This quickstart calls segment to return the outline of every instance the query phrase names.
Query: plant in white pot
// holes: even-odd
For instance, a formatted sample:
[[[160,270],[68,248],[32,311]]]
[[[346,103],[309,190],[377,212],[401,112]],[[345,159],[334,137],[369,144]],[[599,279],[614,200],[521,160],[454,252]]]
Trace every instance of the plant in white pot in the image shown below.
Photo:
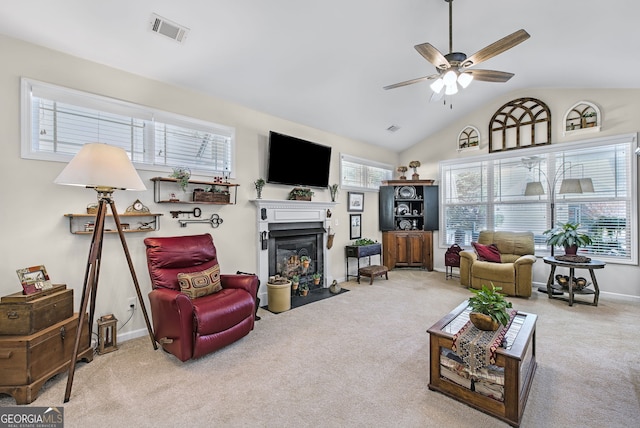
[[[576,255],[578,247],[584,247],[591,244],[592,242],[591,238],[585,233],[580,231],[580,224],[578,223],[566,222],[568,223],[558,223],[557,227],[544,231],[543,234],[548,235],[547,244],[553,247],[558,246],[564,247],[566,255]]]
[[[471,308],[470,320],[478,329],[495,331],[501,325],[505,326],[509,323],[510,315],[507,311],[507,308],[512,308],[512,303],[507,301],[504,294],[500,293],[501,287],[496,287],[491,283],[491,290],[484,284],[480,290],[474,289],[469,289],[475,295],[468,299],[468,303]]]

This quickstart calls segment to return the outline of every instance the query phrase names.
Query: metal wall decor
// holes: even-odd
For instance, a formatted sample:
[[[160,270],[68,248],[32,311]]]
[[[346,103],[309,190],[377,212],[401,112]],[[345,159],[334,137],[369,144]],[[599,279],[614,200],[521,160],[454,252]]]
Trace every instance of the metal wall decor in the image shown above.
[[[551,115],[550,110],[544,102],[534,98],[519,98],[504,104],[493,116],[489,124],[489,152],[496,152],[551,144]]]
[[[457,149],[459,152],[463,150],[475,150],[479,149],[480,136],[480,132],[476,127],[472,126],[466,126],[459,134],[457,140]]]

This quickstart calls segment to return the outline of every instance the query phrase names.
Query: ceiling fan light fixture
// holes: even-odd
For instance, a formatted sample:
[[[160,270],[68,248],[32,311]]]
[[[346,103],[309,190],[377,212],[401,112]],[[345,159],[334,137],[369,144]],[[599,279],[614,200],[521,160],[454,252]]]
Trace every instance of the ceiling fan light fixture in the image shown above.
[[[446,85],[445,94],[448,95],[453,95],[458,93],[458,88],[456,83],[454,80],[453,84],[449,85]]]
[[[461,86],[463,88],[467,88],[473,80],[473,75],[470,73],[461,73],[458,77],[457,81]]]
[[[445,84],[442,78],[437,78],[430,86],[430,87],[432,90],[434,92],[438,94],[441,92],[445,85]]]
[[[451,86],[455,84],[457,79],[457,75],[455,71],[451,70],[449,70],[444,74],[443,79],[444,83],[447,87]]]

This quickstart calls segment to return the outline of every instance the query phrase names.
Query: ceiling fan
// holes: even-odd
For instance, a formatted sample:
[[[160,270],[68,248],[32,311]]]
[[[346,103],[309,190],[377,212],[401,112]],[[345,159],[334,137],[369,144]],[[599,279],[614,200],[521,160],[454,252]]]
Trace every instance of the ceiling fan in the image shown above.
[[[443,0],[449,3],[449,53],[444,55],[430,43],[426,43],[415,45],[415,49],[428,61],[436,67],[437,73],[430,75],[386,86],[383,88],[388,90],[420,82],[426,80],[435,80],[430,86],[433,91],[432,100],[440,99],[445,95],[452,95],[458,92],[458,84],[464,89],[474,80],[489,82],[506,82],[515,75],[513,73],[491,70],[484,70],[470,69],[474,66],[518,45],[529,38],[530,36],[523,28],[483,48],[469,57],[461,52],[453,52],[452,35],[452,0]]]

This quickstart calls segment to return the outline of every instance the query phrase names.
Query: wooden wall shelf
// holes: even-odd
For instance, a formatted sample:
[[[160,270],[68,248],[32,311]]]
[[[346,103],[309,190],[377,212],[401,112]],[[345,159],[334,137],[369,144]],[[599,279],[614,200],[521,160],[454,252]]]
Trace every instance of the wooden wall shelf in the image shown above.
[[[178,179],[167,177],[155,177],[150,179],[154,184],[154,202],[159,203],[201,204],[224,205],[234,205],[237,201],[237,188],[239,184],[213,182],[209,181],[193,180],[188,180],[188,191],[183,191],[178,184]],[[193,190],[199,186],[210,186],[214,188],[222,189],[229,194],[229,198],[228,202],[212,201],[193,201]],[[162,195],[162,184],[169,185],[173,184],[176,187],[175,192],[168,191],[166,187],[164,198]],[[188,200],[184,200],[177,197],[177,195],[188,195]],[[176,195],[175,199],[169,197],[172,193]]]
[[[164,214],[154,213],[128,213],[124,214],[119,214],[120,221],[123,226],[123,233],[135,233],[155,231],[160,230],[160,217]],[[88,219],[96,217],[96,214],[72,213],[64,214],[65,217],[69,218],[69,223],[70,233],[80,235],[89,234],[93,234],[93,229],[85,227]],[[147,222],[141,221],[135,221],[141,225],[148,224],[148,228],[133,227],[127,222],[133,218],[137,219],[142,217],[153,218],[153,219]],[[104,233],[118,233],[114,222],[112,229],[109,225],[105,225]],[[107,214],[106,218],[112,218],[113,214]],[[129,228],[125,228],[125,224],[129,224]],[[74,222],[74,218],[79,220]]]

